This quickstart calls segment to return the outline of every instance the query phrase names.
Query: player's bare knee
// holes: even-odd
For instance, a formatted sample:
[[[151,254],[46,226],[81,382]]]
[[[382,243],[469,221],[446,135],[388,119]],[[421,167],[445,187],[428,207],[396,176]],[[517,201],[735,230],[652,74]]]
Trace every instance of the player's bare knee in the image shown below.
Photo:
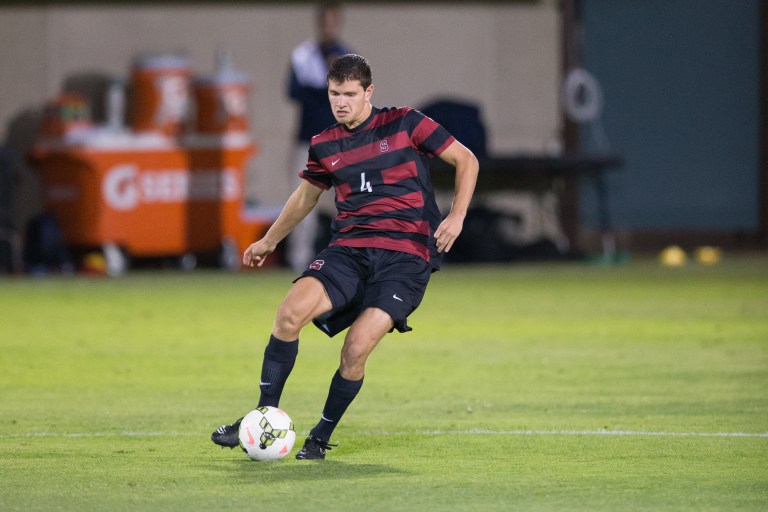
[[[348,343],[342,348],[340,367],[342,375],[347,378],[347,374],[363,374],[367,359],[370,354],[369,344],[362,344]]]
[[[350,369],[362,366],[364,367],[365,363],[367,359],[367,354],[360,352],[352,351],[348,350],[344,350],[341,355],[341,368],[346,369]]]
[[[286,341],[298,338],[299,332],[309,321],[305,318],[306,314],[302,312],[289,303],[284,302],[278,309],[274,327],[274,332],[277,337]]]

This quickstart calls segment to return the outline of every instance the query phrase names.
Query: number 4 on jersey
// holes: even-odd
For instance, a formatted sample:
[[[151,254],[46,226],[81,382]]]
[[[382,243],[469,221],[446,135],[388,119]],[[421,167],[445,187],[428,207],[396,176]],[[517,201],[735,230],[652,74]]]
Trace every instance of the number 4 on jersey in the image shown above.
[[[363,192],[367,191],[368,193],[372,192],[372,189],[370,181],[366,181],[365,176],[365,172],[364,172],[362,173],[361,174],[361,186],[360,191]]]

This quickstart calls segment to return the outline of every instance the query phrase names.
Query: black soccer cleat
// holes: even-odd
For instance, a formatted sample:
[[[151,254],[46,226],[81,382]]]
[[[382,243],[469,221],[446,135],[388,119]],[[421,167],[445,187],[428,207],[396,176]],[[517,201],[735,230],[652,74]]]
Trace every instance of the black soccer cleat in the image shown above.
[[[324,460],[326,450],[330,450],[338,444],[331,444],[320,439],[310,434],[306,439],[303,447],[297,454],[295,458],[299,460]]]
[[[214,443],[223,447],[235,448],[235,447],[239,446],[239,428],[243,418],[241,418],[229,425],[223,425],[216,429],[211,435],[211,439]]]

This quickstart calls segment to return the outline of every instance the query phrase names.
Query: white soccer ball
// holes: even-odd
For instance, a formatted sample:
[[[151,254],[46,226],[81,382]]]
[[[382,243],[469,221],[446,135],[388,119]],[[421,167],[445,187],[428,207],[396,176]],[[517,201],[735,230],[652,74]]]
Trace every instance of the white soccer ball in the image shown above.
[[[239,429],[239,440],[241,448],[252,460],[281,460],[292,450],[296,437],[294,426],[290,417],[281,409],[269,406],[262,406],[250,412],[242,419]]]

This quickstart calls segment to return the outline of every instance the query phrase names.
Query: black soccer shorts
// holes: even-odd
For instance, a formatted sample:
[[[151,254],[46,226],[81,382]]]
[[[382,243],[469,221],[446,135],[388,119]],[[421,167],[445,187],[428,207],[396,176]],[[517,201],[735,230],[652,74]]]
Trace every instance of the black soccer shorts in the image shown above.
[[[297,280],[306,277],[314,277],[322,283],[332,303],[332,311],[313,320],[316,326],[331,337],[349,327],[363,310],[372,306],[387,312],[392,318],[395,327],[400,333],[412,330],[407,324],[407,318],[421,303],[432,272],[428,262],[416,255],[383,249],[331,246],[322,251]]]

